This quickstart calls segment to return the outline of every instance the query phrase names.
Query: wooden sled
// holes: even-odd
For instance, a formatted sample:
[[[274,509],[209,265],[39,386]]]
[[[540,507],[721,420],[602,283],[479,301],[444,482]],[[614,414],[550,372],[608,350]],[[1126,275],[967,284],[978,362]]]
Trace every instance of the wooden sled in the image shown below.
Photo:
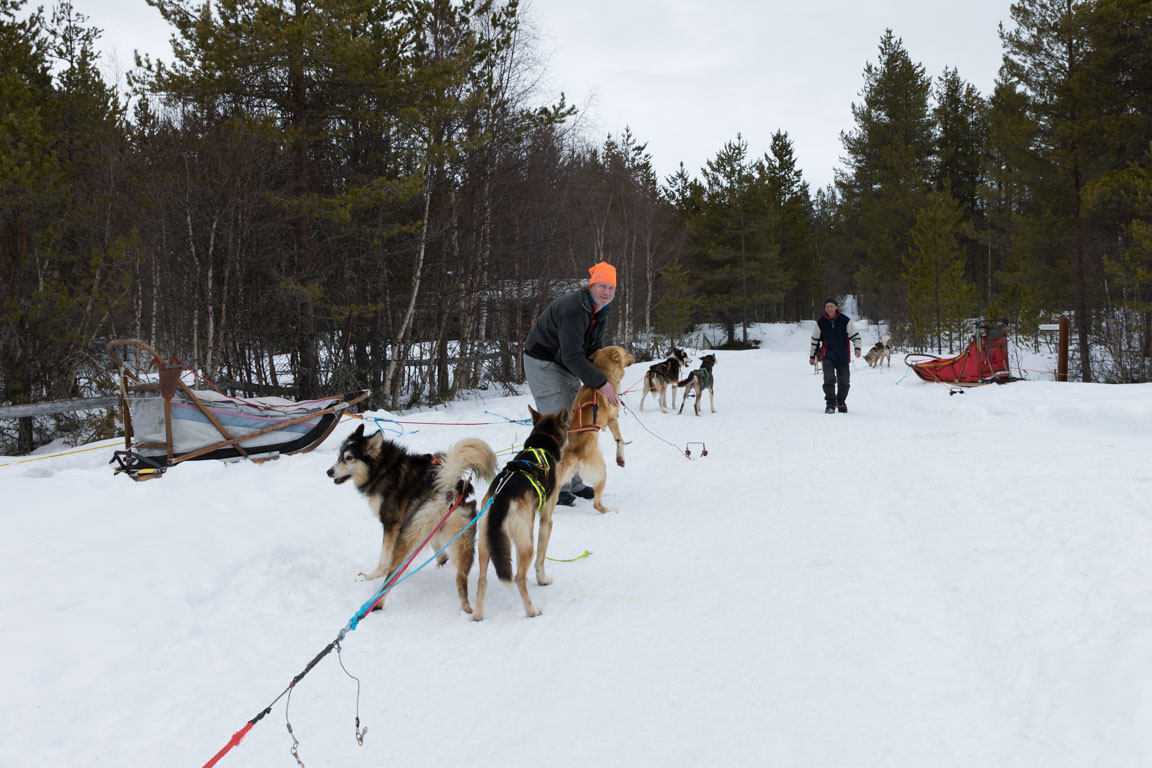
[[[301,402],[274,397],[239,399],[208,390],[193,391],[180,379],[184,366],[166,363],[150,345],[135,338],[109,341],[105,348],[117,367],[120,392],[120,410],[125,436],[125,450],[115,452],[116,472],[124,472],[138,481],[161,476],[168,468],[185,461],[207,459],[264,461],[290,454],[305,453],[319,446],[332,432],[346,409],[368,397],[369,390]],[[131,367],[117,351],[121,348],[133,351],[136,365]],[[143,375],[144,364],[157,370],[156,375]]]

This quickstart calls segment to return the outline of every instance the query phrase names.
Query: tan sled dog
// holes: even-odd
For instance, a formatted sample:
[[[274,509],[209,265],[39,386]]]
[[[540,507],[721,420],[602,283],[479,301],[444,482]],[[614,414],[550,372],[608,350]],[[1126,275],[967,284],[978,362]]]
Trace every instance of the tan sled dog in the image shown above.
[[[586,484],[592,485],[594,489],[593,507],[600,513],[611,511],[602,504],[602,495],[606,482],[606,467],[599,443],[599,431],[606,426],[615,438],[617,466],[625,467],[624,446],[618,423],[619,406],[611,406],[598,390],[583,386],[573,403],[569,424],[568,442],[565,447],[557,473],[557,485],[549,504],[554,508],[560,487],[578,472]],[[594,366],[603,373],[619,393],[625,369],[635,362],[633,355],[618,346],[609,346],[597,351],[591,359]]]
[[[869,352],[864,355],[864,358],[870,367],[879,367],[887,359],[889,369],[891,365],[891,350],[889,346],[890,335],[884,334],[881,339]]]
[[[535,566],[538,585],[546,585],[552,583],[545,573],[544,566],[551,526],[552,507],[546,503],[558,486],[555,469],[567,437],[567,411],[543,415],[528,407],[533,421],[533,430],[525,441],[523,449],[505,467],[491,484],[484,500],[478,525],[479,575],[473,621],[483,621],[489,560],[494,566],[499,580],[508,587],[515,581],[527,616],[534,617],[542,614],[529,597],[526,585],[527,568],[533,557],[533,529],[536,512],[541,511],[540,536]],[[511,548],[514,543],[517,559],[515,577],[512,572]]]

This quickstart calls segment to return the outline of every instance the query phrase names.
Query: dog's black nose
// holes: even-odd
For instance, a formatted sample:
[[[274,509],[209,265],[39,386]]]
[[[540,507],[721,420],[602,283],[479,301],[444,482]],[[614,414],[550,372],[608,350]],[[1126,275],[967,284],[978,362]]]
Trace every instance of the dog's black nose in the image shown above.
[[[329,478],[330,476],[330,478],[334,476],[334,468],[329,468],[326,473]]]

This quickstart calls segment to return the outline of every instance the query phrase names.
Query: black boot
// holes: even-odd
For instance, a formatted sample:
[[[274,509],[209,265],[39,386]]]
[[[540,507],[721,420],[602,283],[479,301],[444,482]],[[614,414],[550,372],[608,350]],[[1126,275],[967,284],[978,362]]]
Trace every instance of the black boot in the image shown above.
[[[845,402],[839,402],[836,407],[839,413],[848,413],[847,408]]]
[[[832,414],[836,413],[836,407],[830,403],[826,405],[825,414]]]
[[[572,493],[565,491],[560,491],[557,498],[557,505],[569,506],[573,506],[576,498]]]

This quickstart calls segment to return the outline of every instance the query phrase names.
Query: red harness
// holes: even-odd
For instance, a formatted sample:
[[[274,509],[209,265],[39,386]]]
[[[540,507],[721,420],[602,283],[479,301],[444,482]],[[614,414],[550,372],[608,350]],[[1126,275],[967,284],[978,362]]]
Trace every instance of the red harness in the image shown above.
[[[576,418],[576,426],[569,429],[568,433],[592,431],[599,431],[603,428],[595,422],[597,422],[599,405],[597,395],[599,394],[593,391],[591,399],[583,403],[574,404],[574,415]],[[585,424],[585,410],[590,407],[592,411],[591,419],[590,423]]]

